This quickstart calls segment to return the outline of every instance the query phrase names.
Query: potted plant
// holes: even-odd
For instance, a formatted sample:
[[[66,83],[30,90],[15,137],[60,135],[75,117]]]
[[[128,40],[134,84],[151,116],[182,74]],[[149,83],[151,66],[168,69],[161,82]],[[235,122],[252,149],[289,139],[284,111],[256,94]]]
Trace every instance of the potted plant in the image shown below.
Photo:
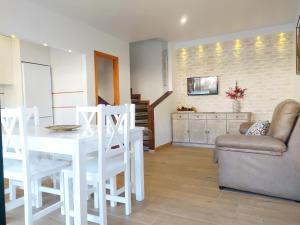
[[[244,89],[238,86],[238,82],[236,80],[236,84],[234,88],[229,88],[229,89],[226,93],[226,97],[227,97],[233,100],[232,104],[233,112],[240,112],[241,110],[241,105],[240,100],[244,99],[245,95],[245,93],[247,89]]]

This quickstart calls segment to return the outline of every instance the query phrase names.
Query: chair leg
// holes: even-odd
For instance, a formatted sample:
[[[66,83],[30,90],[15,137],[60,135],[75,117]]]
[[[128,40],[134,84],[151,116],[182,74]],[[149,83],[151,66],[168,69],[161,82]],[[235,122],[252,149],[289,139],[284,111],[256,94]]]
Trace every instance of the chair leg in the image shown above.
[[[33,225],[33,221],[32,204],[32,191],[30,181],[26,181],[28,182],[24,182],[24,219],[25,225]]]
[[[130,165],[127,165],[124,173],[125,192],[125,197],[126,201],[125,206],[125,213],[126,215],[130,215],[131,213],[131,188],[130,171]]]
[[[33,182],[34,184],[34,188],[35,200],[35,204],[34,204],[36,208],[41,208],[42,206],[42,193],[39,189],[39,188],[41,185],[42,184],[41,179],[37,179]]]
[[[16,186],[14,185],[12,180],[9,180],[9,200],[11,201],[16,200]]]
[[[131,172],[131,192],[134,193],[135,193],[135,162],[134,160],[130,160]]]
[[[64,178],[63,173],[60,173],[60,181],[59,185],[60,193],[60,201],[63,202],[61,209],[61,215],[65,215],[65,208],[64,203],[65,205],[64,201],[65,203],[65,193],[64,182]]]
[[[63,175],[64,179],[64,191],[65,195],[64,200],[64,209],[65,213],[66,225],[71,225],[70,207],[70,192],[69,177],[65,174]]]
[[[94,198],[94,207],[95,209],[99,209],[99,186],[97,182],[95,185],[94,184],[96,190],[95,190],[93,198]]]
[[[117,191],[117,187],[116,176],[115,176],[111,178],[110,179],[110,195],[115,196]],[[116,207],[117,205],[117,203],[116,202],[111,200],[110,203],[111,207]]]
[[[106,200],[106,193],[105,180],[102,180],[104,181],[98,183],[99,197],[99,213],[100,221],[99,221],[101,225],[107,225],[107,217]]]

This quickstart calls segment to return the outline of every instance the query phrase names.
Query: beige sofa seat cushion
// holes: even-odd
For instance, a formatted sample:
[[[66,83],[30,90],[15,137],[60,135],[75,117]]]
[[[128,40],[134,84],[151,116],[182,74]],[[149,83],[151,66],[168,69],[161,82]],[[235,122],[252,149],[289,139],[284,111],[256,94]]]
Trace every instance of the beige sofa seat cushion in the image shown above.
[[[286,143],[288,139],[295,124],[297,118],[300,112],[300,105],[297,101],[293,100],[285,100],[276,107],[274,111],[271,125],[268,134],[269,135],[282,141]]]
[[[255,136],[235,135],[222,135],[217,138],[216,143],[217,150],[232,151],[252,153],[262,154],[275,155],[280,155],[287,150],[286,145],[281,141],[277,139],[273,138],[269,136]]]

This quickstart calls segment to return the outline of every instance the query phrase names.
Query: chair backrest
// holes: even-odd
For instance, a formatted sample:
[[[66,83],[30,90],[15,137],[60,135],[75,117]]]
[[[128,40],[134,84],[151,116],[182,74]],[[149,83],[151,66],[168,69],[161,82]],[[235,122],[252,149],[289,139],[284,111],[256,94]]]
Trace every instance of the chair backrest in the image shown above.
[[[3,158],[8,159],[21,160],[26,161],[27,156],[28,158],[27,143],[25,128],[26,124],[25,120],[24,109],[20,107],[19,108],[9,109],[1,109],[1,123],[3,142]],[[17,132],[18,137],[13,136]]]
[[[77,106],[76,109],[76,123],[77,125],[81,124],[81,120],[82,121],[82,125],[87,126],[91,126],[95,121],[97,111],[97,107],[93,106]]]
[[[35,127],[39,126],[39,111],[37,107],[35,106],[31,108],[26,108],[24,109],[25,115],[25,119],[27,126],[33,119],[34,125]]]
[[[98,156],[99,158],[99,163],[105,163],[105,159],[107,158],[119,156],[124,156],[124,162],[125,164],[129,162],[129,146],[130,124],[129,125],[130,117],[130,105],[116,106],[109,106],[99,105],[98,108],[99,110],[97,114],[98,126],[99,144],[98,148],[99,152]]]
[[[300,112],[300,103],[294,100],[289,99],[282,102],[276,107],[274,111],[271,125],[268,134],[269,135],[284,142],[287,142],[289,138],[295,124],[297,120],[297,118]]]
[[[135,104],[130,104],[130,129],[136,128],[135,127]]]

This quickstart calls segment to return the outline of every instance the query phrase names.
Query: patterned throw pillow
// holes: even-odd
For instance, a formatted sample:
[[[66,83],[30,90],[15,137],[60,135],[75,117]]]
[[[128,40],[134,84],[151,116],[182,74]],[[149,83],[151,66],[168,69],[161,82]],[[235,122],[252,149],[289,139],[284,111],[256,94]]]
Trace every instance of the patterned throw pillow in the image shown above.
[[[270,125],[269,121],[259,121],[255,123],[247,130],[246,135],[258,135],[265,136],[268,132],[268,128],[269,130]]]

